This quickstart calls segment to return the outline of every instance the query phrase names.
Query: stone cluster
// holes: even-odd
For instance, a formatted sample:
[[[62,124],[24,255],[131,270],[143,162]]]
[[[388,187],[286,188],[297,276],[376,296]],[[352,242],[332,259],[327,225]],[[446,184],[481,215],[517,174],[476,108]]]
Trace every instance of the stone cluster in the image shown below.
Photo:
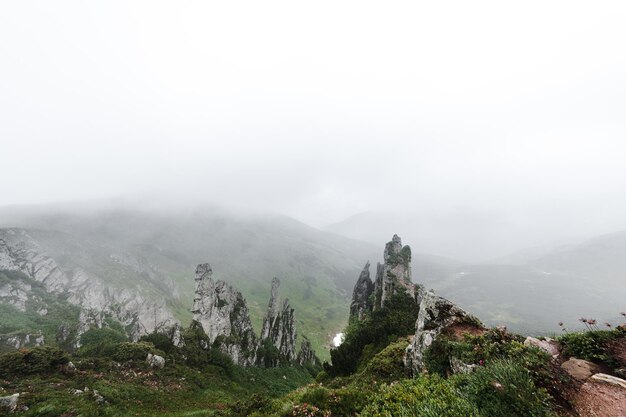
[[[196,272],[196,288],[192,312],[193,316],[192,326],[200,327],[206,335],[211,346],[216,347],[233,359],[233,363],[243,366],[277,366],[282,363],[320,364],[307,339],[303,342],[300,352],[296,353],[296,339],[297,335],[295,313],[288,300],[281,300],[279,293],[280,280],[273,278],[268,309],[264,319],[260,338],[257,338],[251,323],[247,304],[241,293],[223,281],[213,281],[211,268],[208,263],[198,265]],[[178,332],[179,344],[185,344]]]

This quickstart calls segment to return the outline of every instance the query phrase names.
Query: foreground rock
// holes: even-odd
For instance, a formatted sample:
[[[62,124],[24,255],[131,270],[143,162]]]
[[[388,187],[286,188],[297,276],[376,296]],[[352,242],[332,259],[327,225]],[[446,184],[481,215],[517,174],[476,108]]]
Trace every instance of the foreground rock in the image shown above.
[[[460,339],[463,334],[482,334],[485,330],[485,326],[476,318],[442,297],[437,296],[431,292],[427,292],[420,303],[415,335],[412,342],[407,348],[404,361],[406,368],[416,376],[425,370],[425,355],[427,350],[436,342],[439,337],[444,336],[454,339]],[[454,363],[458,369],[463,368],[462,364]]]
[[[561,364],[561,368],[571,377],[579,381],[584,381],[591,377],[594,374],[599,372],[600,370],[599,366],[589,361],[584,360],[576,358],[571,358],[565,362]]]
[[[550,338],[546,338],[542,340],[530,336],[525,339],[524,344],[526,346],[533,346],[538,348],[544,351],[549,354],[554,358],[558,357],[560,353],[559,344],[558,342]]]
[[[573,400],[574,406],[580,417],[626,417],[626,381],[619,378],[603,374],[596,374],[583,383]]]

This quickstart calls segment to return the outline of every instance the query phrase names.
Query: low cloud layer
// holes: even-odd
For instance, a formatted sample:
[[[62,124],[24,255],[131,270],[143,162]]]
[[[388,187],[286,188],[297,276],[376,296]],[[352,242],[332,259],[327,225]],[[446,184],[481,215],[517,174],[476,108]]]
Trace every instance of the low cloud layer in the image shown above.
[[[427,235],[422,249],[443,255],[476,259],[500,256],[520,248],[625,229],[626,135],[626,57],[621,51],[626,34],[626,6],[621,2],[525,2],[516,7],[499,2],[419,4],[407,3],[317,2],[304,6],[289,2],[220,3],[173,2],[42,2],[36,6],[15,2],[0,5],[0,133],[0,205],[122,197],[174,205],[213,203],[226,207],[282,212],[320,228],[362,212],[383,212],[404,220],[415,240]]]

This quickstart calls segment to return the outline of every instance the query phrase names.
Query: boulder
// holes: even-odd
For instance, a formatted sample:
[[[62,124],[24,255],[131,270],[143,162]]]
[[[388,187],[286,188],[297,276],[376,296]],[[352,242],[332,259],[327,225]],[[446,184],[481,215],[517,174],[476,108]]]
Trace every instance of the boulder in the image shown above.
[[[149,353],[147,356],[146,361],[151,367],[160,369],[164,368],[165,364],[165,360],[162,356],[156,355]]]
[[[68,363],[62,366],[62,372],[66,374],[74,374],[76,371],[76,367],[74,363],[70,361]]]
[[[18,400],[20,395],[21,394],[17,393],[9,396],[0,397],[0,410],[3,410],[9,412],[13,412],[17,410],[18,404]]]
[[[550,338],[546,338],[542,340],[530,336],[525,339],[524,344],[526,346],[533,346],[538,348],[544,351],[549,354],[554,358],[558,357],[560,353],[560,347],[558,342]]]
[[[598,373],[600,369],[598,365],[588,361],[576,358],[570,358],[569,360],[561,364],[561,368],[566,371],[568,375],[577,380],[582,381],[586,380],[596,373]]]

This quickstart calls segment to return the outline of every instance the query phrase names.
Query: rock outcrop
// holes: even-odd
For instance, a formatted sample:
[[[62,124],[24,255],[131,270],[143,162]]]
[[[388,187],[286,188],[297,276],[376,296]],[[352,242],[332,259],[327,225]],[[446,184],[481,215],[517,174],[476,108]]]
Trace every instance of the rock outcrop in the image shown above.
[[[560,348],[559,343],[555,340],[550,338],[546,338],[542,340],[529,336],[525,339],[524,344],[526,346],[531,346],[536,347],[544,351],[549,354],[555,359],[559,356],[560,352]]]
[[[405,365],[415,376],[425,370],[425,355],[427,351],[440,336],[446,336],[452,338],[460,338],[464,333],[479,334],[485,332],[485,326],[476,318],[442,297],[437,296],[431,292],[426,292],[419,305],[419,310],[414,339],[405,352]]]
[[[160,369],[164,368],[165,364],[165,360],[162,356],[156,355],[149,353],[146,358],[146,363],[151,367]]]
[[[372,283],[369,270],[370,264],[367,262],[359,277],[353,291],[350,313],[351,319],[363,320],[368,312],[382,308],[387,300],[395,293],[403,290],[417,301],[418,305],[424,292],[423,286],[412,283],[411,260],[411,248],[407,245],[403,247],[400,236],[394,235],[391,241],[386,244],[383,255],[384,262],[377,264],[376,280]]]
[[[294,310],[290,305],[288,300],[281,300],[278,293],[280,282],[277,278],[273,278],[267,314],[264,319],[260,339],[257,339],[252,327],[246,302],[241,294],[223,281],[213,282],[210,264],[199,264],[196,270],[196,290],[192,312],[193,316],[192,327],[200,327],[208,339],[202,348],[216,347],[233,359],[235,363],[244,366],[259,365],[269,367],[277,366],[281,364],[307,363],[320,364],[309,342],[305,339],[300,352],[296,355],[296,339],[297,335]],[[173,329],[170,335],[172,341],[178,340],[178,345],[182,345],[186,342],[180,337],[180,332]]]
[[[575,358],[571,358],[561,364],[561,368],[571,377],[579,381],[584,381],[591,377],[594,374],[600,372],[600,367],[596,364],[592,362],[586,360]]]
[[[297,363],[302,366],[308,365],[319,366],[321,363],[319,359],[316,355],[311,345],[309,340],[305,337],[303,341],[300,349],[297,356]]]
[[[209,339],[210,344],[217,347],[223,352],[231,357],[235,363],[244,366],[254,365],[256,358],[257,341],[251,322],[246,302],[241,293],[223,281],[214,282],[212,278],[212,269],[208,263],[198,265],[196,272],[196,288],[193,307],[193,324],[200,326]]]
[[[45,338],[43,334],[39,333],[35,333],[33,334],[25,334],[10,336],[0,340],[1,342],[16,349],[28,347],[37,347],[42,346],[45,342]]]
[[[411,268],[411,248],[407,245],[403,247],[401,239],[398,235],[394,235],[391,241],[386,244],[384,252],[384,264],[377,264],[377,273],[374,285],[374,291],[375,297],[373,309],[383,308],[386,301],[399,288],[403,288],[412,296],[419,295],[420,288],[411,282],[412,277]]]
[[[372,311],[372,301],[371,297],[374,290],[374,285],[370,277],[370,270],[369,272],[370,264],[368,261],[362,271],[354,287],[350,309],[350,319],[356,318],[359,320],[363,320],[368,312]]]
[[[268,306],[268,310],[263,322],[263,326],[261,334],[261,343],[269,343],[277,349],[279,357],[278,361],[283,362],[292,362],[296,360],[296,340],[297,334],[296,330],[294,309],[290,305],[287,299],[281,302],[278,292],[280,281],[278,278],[273,278],[272,283],[271,294]]]

